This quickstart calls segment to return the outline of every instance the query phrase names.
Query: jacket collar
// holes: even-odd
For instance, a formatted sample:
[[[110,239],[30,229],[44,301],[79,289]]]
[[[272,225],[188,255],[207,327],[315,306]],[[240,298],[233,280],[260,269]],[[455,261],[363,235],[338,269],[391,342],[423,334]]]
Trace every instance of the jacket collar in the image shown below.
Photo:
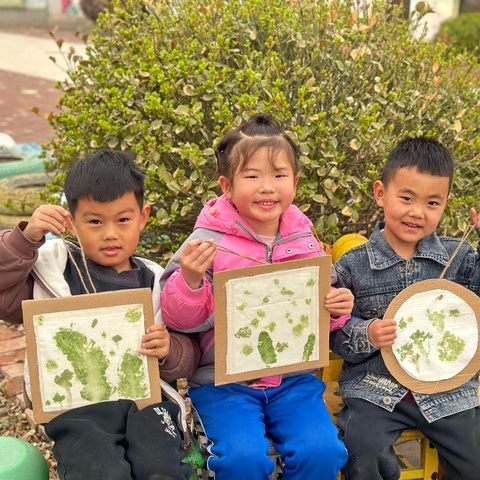
[[[195,229],[203,228],[220,232],[253,238],[258,237],[251,227],[238,213],[235,207],[224,194],[207,202],[203,208],[196,222]],[[290,205],[281,216],[279,231],[277,237],[288,238],[301,232],[309,231],[312,227],[312,223],[295,205]]]
[[[397,254],[388,243],[382,233],[386,222],[379,222],[376,226],[366,245],[366,248],[370,264],[372,269],[379,270],[389,267],[397,263],[403,262],[406,260]],[[442,265],[446,265],[450,257],[447,251],[440,241],[435,232],[420,240],[413,258],[427,258],[437,262]]]

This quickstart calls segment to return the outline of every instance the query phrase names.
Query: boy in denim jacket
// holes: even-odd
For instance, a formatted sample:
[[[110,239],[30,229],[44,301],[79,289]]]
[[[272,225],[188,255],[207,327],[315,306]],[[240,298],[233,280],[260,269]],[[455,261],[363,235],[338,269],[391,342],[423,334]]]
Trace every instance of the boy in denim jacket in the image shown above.
[[[391,346],[396,338],[396,321],[383,317],[387,308],[396,295],[410,285],[423,280],[439,278],[459,243],[457,239],[437,236],[435,232],[448,201],[454,170],[454,163],[451,152],[434,140],[408,137],[399,142],[388,157],[382,177],[374,185],[374,196],[379,207],[383,208],[385,220],[376,226],[368,242],[345,253],[335,264],[338,276],[338,286],[350,288],[355,298],[352,318],[343,327],[331,334],[330,348],[345,359],[339,382],[340,390],[345,406],[338,416],[338,424],[344,433],[344,439],[349,455],[345,470],[346,478],[356,480],[399,479],[400,471],[393,445],[404,429],[417,428],[425,434],[438,451],[441,464],[449,480],[480,480],[480,416],[478,386],[478,374],[459,387],[445,392],[430,394],[413,393],[397,382],[387,369],[380,353],[381,348]],[[443,277],[478,293],[477,254],[469,244],[464,243]],[[472,208],[471,219],[480,225]]]

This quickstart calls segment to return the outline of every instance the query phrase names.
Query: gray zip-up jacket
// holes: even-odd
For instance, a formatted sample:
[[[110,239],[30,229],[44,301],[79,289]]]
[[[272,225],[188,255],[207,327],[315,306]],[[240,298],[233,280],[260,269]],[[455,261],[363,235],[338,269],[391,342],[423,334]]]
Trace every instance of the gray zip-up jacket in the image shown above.
[[[330,344],[331,349],[345,360],[339,381],[340,393],[343,398],[355,397],[364,399],[390,411],[409,392],[389,372],[378,349],[368,341],[367,332],[368,326],[374,319],[383,317],[390,303],[398,293],[414,283],[425,280],[439,278],[453,253],[458,246],[459,240],[448,237],[440,237],[433,233],[419,242],[415,255],[407,260],[397,255],[384,238],[381,231],[384,225],[382,223],[376,226],[368,242],[353,248],[343,255],[335,265],[338,277],[338,287],[348,287],[354,295],[355,301],[352,317],[341,329],[331,333]],[[424,417],[431,422],[443,417],[479,406],[478,374],[463,385],[450,391],[433,394],[420,394],[412,392],[415,400]],[[464,243],[446,272],[444,278],[461,285],[479,294],[480,265],[478,265],[478,255],[469,244]]]

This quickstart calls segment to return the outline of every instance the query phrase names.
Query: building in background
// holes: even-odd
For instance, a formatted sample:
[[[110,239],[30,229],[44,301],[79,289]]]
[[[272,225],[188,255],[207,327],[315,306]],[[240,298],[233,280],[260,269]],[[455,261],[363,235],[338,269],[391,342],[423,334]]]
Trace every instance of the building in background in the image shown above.
[[[48,25],[51,18],[58,19],[63,17],[73,19],[83,19],[84,15],[80,8],[80,0],[0,0],[0,26],[10,26],[8,27],[23,26],[34,27]]]
[[[460,3],[458,12],[459,14],[466,13],[480,12],[480,0],[461,0]]]

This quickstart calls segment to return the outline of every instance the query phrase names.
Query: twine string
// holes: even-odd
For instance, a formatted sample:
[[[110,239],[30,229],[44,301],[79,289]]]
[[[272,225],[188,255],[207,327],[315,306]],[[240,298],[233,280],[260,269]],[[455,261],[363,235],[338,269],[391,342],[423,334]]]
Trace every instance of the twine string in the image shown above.
[[[446,265],[439,278],[439,279],[443,279],[443,278],[446,273],[446,272],[456,256],[464,242],[465,242],[470,234],[476,227],[476,222],[471,225],[464,231],[459,244],[448,261]],[[478,220],[478,214],[477,216],[477,222]]]
[[[244,255],[227,248],[217,244],[215,244],[218,250],[238,256],[261,264],[267,264],[267,262]]]
[[[68,245],[64,235],[61,235],[62,240],[67,250],[70,259],[75,267],[78,274],[83,287],[87,294],[91,293],[87,287],[83,277],[83,275]],[[93,291],[93,293],[97,293],[97,291],[91,277],[87,263],[83,247],[82,246],[80,238],[77,233],[77,239],[80,249],[82,258],[82,262],[86,272],[89,281]],[[69,216],[70,221],[74,230],[76,231],[73,219],[70,214]]]

